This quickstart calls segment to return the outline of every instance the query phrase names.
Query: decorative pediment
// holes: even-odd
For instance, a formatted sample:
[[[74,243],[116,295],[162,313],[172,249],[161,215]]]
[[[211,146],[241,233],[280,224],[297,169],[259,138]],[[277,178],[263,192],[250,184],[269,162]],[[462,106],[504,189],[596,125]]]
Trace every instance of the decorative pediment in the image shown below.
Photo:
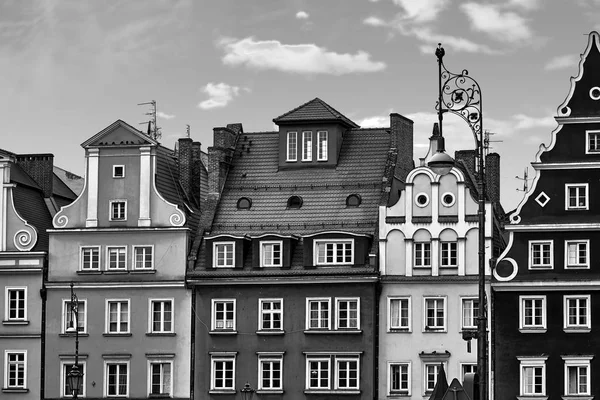
[[[117,146],[140,146],[149,145],[153,146],[159,143],[157,142],[147,135],[121,120],[118,120],[80,145],[85,148],[92,147]]]

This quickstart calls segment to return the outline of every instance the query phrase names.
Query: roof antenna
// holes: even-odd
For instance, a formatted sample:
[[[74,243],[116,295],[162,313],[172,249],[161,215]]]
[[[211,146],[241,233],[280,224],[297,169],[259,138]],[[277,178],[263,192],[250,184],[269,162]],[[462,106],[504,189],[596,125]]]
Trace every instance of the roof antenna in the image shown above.
[[[139,123],[144,124],[148,123],[148,134],[152,139],[156,140],[160,139],[162,135],[161,128],[157,126],[157,105],[155,100],[149,101],[151,102],[138,103],[138,105],[151,105],[151,111],[144,114],[150,116],[152,120]],[[153,130],[150,129],[150,123],[153,127]]]
[[[187,138],[190,138],[190,125],[188,124],[186,124],[186,132]]]
[[[495,135],[496,133],[485,130],[484,133],[484,145],[485,155],[487,156],[489,153],[490,145],[488,145],[492,142],[504,142],[501,140],[490,140],[490,135]]]
[[[520,176],[516,176],[515,178],[523,181],[523,189],[516,188],[518,189],[515,190],[520,191],[527,192],[528,190],[528,168],[526,167],[524,171],[524,176],[522,179]]]

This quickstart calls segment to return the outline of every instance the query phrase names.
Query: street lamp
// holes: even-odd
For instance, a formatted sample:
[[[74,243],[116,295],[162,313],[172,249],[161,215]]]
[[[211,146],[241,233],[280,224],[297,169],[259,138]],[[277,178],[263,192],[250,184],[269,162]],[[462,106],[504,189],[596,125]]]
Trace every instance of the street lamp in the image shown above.
[[[69,322],[69,325],[66,330],[66,333],[75,333],[75,359],[74,364],[69,373],[67,378],[71,389],[73,393],[73,399],[76,400],[78,396],[79,387],[83,376],[83,372],[79,371],[78,360],[79,345],[78,314],[78,298],[74,291],[73,282],[70,285],[71,299],[70,306],[71,318]]]
[[[246,382],[246,383],[242,389],[240,389],[240,391],[242,395],[242,400],[252,400],[255,390],[250,386],[249,382]]]
[[[459,116],[466,121],[472,130],[477,147],[478,169],[478,229],[479,233],[478,250],[479,261],[478,266],[478,298],[479,304],[477,336],[478,341],[477,362],[477,370],[479,386],[479,400],[487,400],[487,308],[485,287],[485,166],[483,142],[482,101],[480,85],[468,75],[466,68],[459,74],[452,73],[446,69],[443,63],[444,50],[439,43],[435,53],[438,61],[439,82],[438,89],[438,100],[436,106],[438,114],[440,138],[442,134],[443,113],[450,112]],[[438,151],[429,161],[428,166],[435,172],[441,175],[448,174],[454,162],[445,152],[443,136],[439,142]]]

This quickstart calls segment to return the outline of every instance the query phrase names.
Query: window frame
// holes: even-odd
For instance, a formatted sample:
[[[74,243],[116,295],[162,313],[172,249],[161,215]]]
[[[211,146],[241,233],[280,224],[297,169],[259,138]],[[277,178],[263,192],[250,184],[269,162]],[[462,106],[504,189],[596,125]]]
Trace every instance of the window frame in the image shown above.
[[[334,390],[339,391],[356,391],[360,390],[360,357],[357,355],[337,355],[333,357],[334,365]],[[348,387],[342,387],[339,385],[341,368],[340,370],[340,362],[356,362],[356,386],[354,387],[346,386]],[[350,379],[347,375],[346,379],[347,381]]]
[[[332,375],[331,377],[332,369],[332,359],[331,355],[322,355],[316,356],[306,355],[306,362],[305,360],[306,368],[305,376],[306,378],[305,385],[305,389],[308,390],[322,391],[323,390],[331,390],[331,386]],[[317,386],[310,386],[311,376],[310,362],[326,362],[327,368],[327,387]],[[320,381],[320,377],[317,379]]]
[[[586,130],[586,153],[584,154],[596,154],[600,153],[600,130]],[[597,149],[593,150],[591,148],[590,144],[591,134],[594,134],[596,137],[596,141],[595,139]]]
[[[414,268],[422,268],[426,269],[431,268],[432,263],[431,256],[431,241],[417,241],[413,243],[413,264]],[[417,264],[418,256],[422,259],[422,263]],[[423,263],[428,259],[429,263],[427,264]],[[428,257],[427,256],[428,252]]]
[[[361,311],[360,302],[360,297],[335,297],[335,323],[334,330],[355,331],[361,331],[361,320],[360,315]],[[356,327],[340,327],[340,308],[339,304],[342,302],[348,302],[346,303],[356,302]],[[351,319],[350,317],[347,317],[348,323],[350,323]]]
[[[458,241],[440,241],[440,268],[458,268]],[[450,249],[444,249],[445,245],[450,246]],[[445,259],[449,260],[451,263],[444,263]],[[454,251],[454,256],[451,255]]]
[[[547,308],[546,295],[519,295],[519,330],[523,333],[544,333],[547,328]],[[534,324],[529,325],[525,324],[525,300],[541,300],[541,315],[542,323],[538,325]],[[535,314],[531,317],[535,320]]]
[[[297,131],[288,131],[286,135],[286,161],[291,162],[296,162],[298,157],[297,158],[298,150],[298,138]],[[293,139],[293,153],[294,153],[292,158],[291,150],[290,152],[292,145],[291,147],[292,137]]]
[[[5,313],[4,322],[13,323],[27,323],[28,319],[28,286],[5,286]],[[23,305],[22,310],[23,316],[21,319],[18,315],[22,308],[18,306],[19,300],[17,297],[17,306],[16,310],[17,316],[16,318],[11,318],[10,315],[11,314],[10,295],[11,292],[19,292],[22,291],[23,293]]]
[[[121,179],[125,178],[125,165],[113,165],[113,169],[112,167],[113,172],[112,177],[116,179]],[[121,168],[122,169],[122,173],[121,175],[117,175],[117,168]]]
[[[101,246],[97,245],[87,245],[83,246],[80,246],[80,256],[79,271],[100,271],[101,263]],[[85,268],[84,257],[84,252],[87,250],[96,250],[98,259],[96,268],[91,267],[89,268]],[[90,265],[93,265],[93,256],[91,254]]]
[[[550,239],[551,240],[528,240],[528,270],[543,270],[554,269],[554,247],[553,245],[554,241]],[[547,246],[545,245],[549,245],[549,251],[548,249],[549,257],[549,264],[545,264],[541,263],[535,264],[534,261],[534,246]],[[541,253],[540,257],[542,262],[543,262],[544,257],[543,247],[540,249]]]
[[[592,392],[591,393],[591,388],[593,381],[591,375],[591,360],[594,356],[560,356],[564,362],[564,396],[590,396]],[[583,393],[569,393],[569,368],[572,367],[580,368],[582,367],[586,369],[587,377],[586,388],[587,390]]]
[[[148,317],[149,324],[148,329],[148,333],[157,334],[171,334],[175,333],[175,322],[174,320],[175,316],[175,312],[174,308],[175,304],[174,298],[149,298],[148,300],[149,308],[148,306],[149,318]],[[160,325],[164,328],[156,331],[154,328],[155,319],[154,321],[154,303],[166,303],[171,302],[170,319],[171,330],[164,330],[165,320],[165,313],[164,306],[161,307],[161,318]]]
[[[110,335],[129,335],[131,332],[131,303],[130,299],[111,299],[105,299],[105,334]],[[118,317],[116,322],[117,326],[117,331],[110,331],[110,304],[114,303],[118,304],[118,311],[117,315]],[[122,306],[123,302],[127,304],[127,322],[126,320],[127,327],[127,331],[121,331],[121,325],[124,321],[121,320]]]
[[[234,268],[236,261],[236,245],[235,241],[217,241],[213,243],[213,268]],[[227,262],[227,251],[225,247],[224,255],[224,265],[218,265],[218,255],[217,246],[227,246],[231,245],[231,262],[229,265]]]
[[[423,362],[423,370],[422,368],[423,378],[422,380],[423,384],[423,392],[427,395],[432,393],[436,383],[439,372],[440,364],[444,365],[443,366],[445,371],[448,370],[446,361],[430,361],[426,362]],[[435,367],[434,380],[433,387],[429,389],[428,372],[428,367]]]
[[[61,334],[71,334],[66,331],[69,319],[67,318],[70,313],[70,307],[71,299],[62,299],[62,315]],[[87,308],[87,299],[82,299],[78,298],[78,303],[83,304],[83,318],[82,323],[83,325],[82,330],[79,330],[79,334],[87,334],[87,313],[88,315]],[[77,319],[78,325],[80,321],[80,316],[78,315]],[[77,313],[79,314],[79,308]]]
[[[259,241],[260,255],[260,267],[265,268],[279,268],[283,266],[283,240],[269,240],[265,241]],[[279,246],[279,264],[272,263],[268,265],[265,261],[265,257],[266,253],[265,246],[278,246]],[[275,259],[274,255],[275,251],[273,247],[271,257],[273,261]]]
[[[305,328],[307,331],[312,330],[332,330],[332,322],[331,324],[332,315],[331,298],[327,297],[306,297],[306,303]],[[319,306],[319,317],[318,319],[319,323],[318,327],[310,327],[311,317],[311,311],[310,304],[313,302],[327,302],[327,326],[325,327],[321,326],[321,322],[325,320],[320,317],[322,310]]]
[[[129,397],[130,391],[130,381],[131,375],[130,360],[116,359],[108,359],[104,361],[104,397],[111,398],[117,397],[118,398]],[[117,394],[109,395],[109,367],[113,365],[126,366],[126,378],[127,376],[126,385],[126,394]],[[116,388],[118,393],[119,384],[118,383]],[[122,374],[118,373],[116,377],[118,377]],[[119,373],[121,368],[118,368]]]
[[[128,271],[128,262],[127,246],[123,246],[107,245],[106,250],[105,271],[109,271],[113,272],[118,271]],[[111,250],[117,250],[117,265],[119,265],[119,259],[120,251],[118,250],[123,250],[124,259],[122,268],[118,267],[110,267],[111,259]]]
[[[6,349],[4,352],[4,362],[3,366],[4,372],[4,389],[22,389],[26,390],[28,388],[28,384],[27,380],[28,376],[28,363],[27,350],[16,350]],[[14,354],[23,354],[23,359],[22,363],[23,365],[23,385],[10,385],[9,382],[9,356]],[[19,365],[22,362],[17,361],[11,364]],[[19,379],[18,372],[18,367],[17,370],[17,384]]]
[[[312,153],[312,131],[302,131],[302,156],[301,160],[304,161],[312,161],[313,158]],[[308,146],[307,144],[308,141]]]
[[[546,396],[546,361],[548,357],[544,356],[545,357],[517,357],[518,361],[520,361],[519,372],[519,392],[521,396]],[[541,368],[542,370],[541,376],[542,380],[542,389],[541,393],[526,393],[524,386],[524,370],[527,368]]]
[[[236,300],[235,298],[212,298],[211,301],[211,333],[225,332],[232,333],[236,333],[237,322],[236,313],[237,313]],[[233,304],[233,315],[232,328],[227,328],[227,317],[226,315],[228,311],[226,308],[225,311],[224,328],[217,328],[216,307],[216,303]]]
[[[388,332],[412,332],[412,311],[411,296],[390,296],[387,298],[388,312]],[[399,301],[399,316],[400,326],[393,326],[392,309],[392,301]],[[401,307],[402,301],[407,301],[407,309],[408,317],[407,326],[402,326],[401,319],[402,321],[401,311]]]
[[[173,397],[174,376],[173,371],[173,360],[169,359],[159,358],[151,358],[147,360],[147,397],[156,396],[167,395],[167,397]],[[152,393],[153,380],[153,375],[152,366],[157,365],[170,364],[170,385],[169,392],[163,393]],[[160,377],[162,382],[161,381],[161,386],[164,386],[164,379],[162,367],[161,368],[161,373]]]
[[[590,269],[590,239],[582,239],[580,240],[565,240],[564,245],[565,258],[564,259],[564,269]],[[579,245],[583,244],[585,247],[585,255],[586,261],[582,264],[578,263],[572,264],[569,263],[569,246],[574,244],[578,245],[577,246],[577,252],[579,252]],[[579,258],[578,254],[576,258]]]
[[[355,255],[355,242],[354,238],[347,239],[346,238],[342,239],[315,239],[313,242],[313,261],[315,266],[329,266],[350,265],[354,265]],[[318,249],[320,244],[328,245],[329,244],[334,244],[333,254],[334,252],[334,262],[327,262],[327,255],[325,255],[325,259],[323,262],[319,262],[319,253]],[[337,257],[337,247],[340,245],[344,245],[343,248],[342,262],[338,262]],[[346,243],[350,245],[350,255],[351,261],[345,261],[346,257],[345,252],[346,251],[345,247]],[[327,252],[327,248],[325,248],[325,252]]]
[[[466,362],[464,363],[460,363],[461,382],[464,382],[465,377],[467,373],[476,373],[477,371],[477,364],[475,363],[470,363]],[[465,367],[469,367],[470,369],[474,369],[474,371],[472,372],[467,372],[465,371]]]
[[[585,333],[591,331],[591,295],[585,295],[579,294],[577,295],[574,294],[570,295],[563,295],[563,328],[565,332],[580,332]],[[586,324],[570,324],[569,319],[570,315],[569,300],[586,300]]]
[[[411,396],[412,376],[411,365],[411,361],[390,361],[387,363],[388,367],[388,372],[387,376],[388,382],[387,386],[388,390],[388,396],[400,395],[405,396]],[[395,366],[401,367],[404,366],[407,368],[407,374],[406,389],[393,389],[392,368]],[[400,386],[402,386],[402,372],[400,369],[399,374],[399,378]]]
[[[565,210],[569,211],[570,210],[589,210],[589,183],[565,183]],[[570,200],[569,191],[570,189],[574,189],[577,188],[583,188],[585,197],[585,205],[581,206],[577,205],[573,206],[570,206],[569,201]],[[580,196],[579,191],[577,191],[576,201],[582,196]]]
[[[272,353],[267,352],[263,353],[259,353],[257,359],[258,365],[258,369],[257,390],[267,392],[281,392],[284,388],[283,384],[284,378],[284,360],[283,353]],[[269,380],[271,383],[271,387],[267,387],[263,386],[263,381],[264,363],[274,363],[279,361],[279,367],[280,377],[279,379],[280,383],[278,387],[274,387],[272,384],[273,380],[273,369],[270,370]]]
[[[258,331],[267,332],[280,332],[284,330],[284,312],[283,308],[284,306],[284,302],[283,298],[258,298]],[[272,316],[275,314],[280,314],[280,328],[265,328],[263,325],[264,320],[263,319],[264,311],[265,311]],[[277,311],[273,311],[273,309],[263,310],[262,303],[274,303],[279,301],[280,305],[280,309]],[[271,317],[271,323],[273,323],[273,319]]]
[[[234,392],[236,387],[236,355],[226,354],[211,354],[210,381],[210,392]],[[216,383],[216,378],[215,374],[216,370],[216,363],[221,362],[227,362],[232,361],[232,386],[226,386],[218,387],[214,384]],[[225,382],[225,377],[223,379]]]
[[[132,265],[134,270],[143,271],[150,271],[155,269],[154,260],[154,247],[153,243],[148,245],[132,245]],[[142,263],[144,267],[138,267],[137,258],[137,253],[139,249],[145,250],[146,249],[150,249],[150,262],[151,266],[148,268],[145,267],[146,260],[146,251],[142,251],[143,260]]]
[[[121,222],[126,221],[127,221],[127,200],[125,199],[114,199],[109,201],[109,221]],[[124,203],[123,210],[123,218],[114,218],[113,213],[113,208],[115,204],[121,204],[119,203]]]
[[[478,329],[477,319],[479,315],[477,313],[477,317],[475,317],[475,311],[474,313],[475,308],[474,303],[477,302],[477,311],[479,311],[479,301],[478,296],[463,296],[460,301],[461,307],[460,313],[461,319],[461,330],[470,329]],[[465,325],[465,302],[471,302],[474,304],[471,308],[471,315],[469,316],[473,323],[473,325]]]
[[[447,332],[448,324],[447,317],[448,319],[448,313],[447,306],[448,308],[447,296],[423,296],[423,332]],[[444,323],[442,327],[436,326],[432,328],[427,326],[427,310],[428,312],[427,304],[428,300],[442,300],[443,319],[443,323]],[[437,320],[437,316],[433,317]]]
[[[67,367],[75,365],[74,357],[66,360],[60,360],[60,398],[68,398],[72,397],[72,393],[68,395],[65,391],[68,380],[67,377]],[[81,366],[82,378],[81,376],[82,390],[80,394],[78,391],[78,397],[86,397],[86,386],[87,364],[85,360],[79,359],[77,364]]]
[[[324,130],[319,130],[321,131],[317,131],[317,161],[328,161],[328,153],[329,149],[328,136],[328,131]],[[321,137],[325,137],[323,141],[321,141]]]

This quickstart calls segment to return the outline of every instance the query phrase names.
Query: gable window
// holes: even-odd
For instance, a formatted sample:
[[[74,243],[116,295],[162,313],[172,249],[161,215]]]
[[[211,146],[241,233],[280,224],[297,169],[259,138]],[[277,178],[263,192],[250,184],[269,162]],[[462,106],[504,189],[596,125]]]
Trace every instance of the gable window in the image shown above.
[[[431,267],[431,242],[414,242],[414,267],[423,267],[427,268]]]
[[[553,269],[553,240],[545,241],[537,241],[529,241],[529,269]]]
[[[6,350],[4,355],[5,359],[4,366],[5,373],[4,374],[4,388],[9,389],[26,389],[27,379],[27,350],[18,351]]]
[[[316,259],[315,265],[346,265],[353,264],[353,249],[354,239],[347,239],[345,240],[314,240]]]
[[[283,354],[264,353],[266,354],[259,354],[258,358],[259,362],[259,367],[258,390],[283,390]]]
[[[396,363],[394,362],[389,364],[389,395],[400,394],[410,396],[410,388],[411,384],[410,379],[410,363]]]
[[[458,264],[457,259],[458,249],[457,251],[458,246],[457,242],[441,242],[441,267],[456,267]]]
[[[462,298],[462,329],[472,329],[477,328],[477,323],[478,315],[479,303],[478,299],[472,298]]]
[[[235,315],[236,303],[236,299],[212,299],[212,331],[235,331],[236,325]]]
[[[297,161],[297,132],[288,132],[287,135],[287,157],[286,161]]]
[[[562,356],[564,363],[564,396],[574,396],[591,395],[591,386],[590,363],[593,356]]]
[[[19,321],[24,322],[27,318],[27,287],[6,287],[5,300],[5,321],[15,322]]]
[[[134,252],[134,268],[142,270],[149,270],[153,269],[153,246],[133,246]]]
[[[580,240],[576,241],[565,241],[565,268],[569,269],[580,268],[590,268],[589,257],[589,240]]]
[[[87,247],[81,247],[81,251],[80,270],[83,271],[88,271],[99,270],[100,266],[100,246],[89,246]]]
[[[75,322],[77,322],[77,329],[79,333],[86,333],[87,320],[86,319],[87,315],[86,311],[87,307],[87,300],[79,300],[77,304],[77,318],[71,305],[71,301],[63,298],[62,332],[63,334],[67,333],[69,328],[75,327]]]
[[[585,153],[596,153],[600,152],[600,131],[588,131],[586,132],[587,136],[587,152]]]
[[[546,328],[546,297],[542,295],[536,296],[519,296],[520,306],[520,330],[525,333],[534,332],[545,332]]]
[[[283,330],[283,299],[259,299],[259,330]]]
[[[564,322],[563,326],[565,331],[578,332],[589,332],[591,328],[591,318],[590,295],[566,295],[564,298]]]
[[[260,248],[261,254],[261,267],[282,267],[282,241],[263,241]]]
[[[328,159],[328,132],[326,131],[318,131],[317,133],[318,147],[318,151],[317,160],[320,161],[327,161]]]
[[[113,178],[124,178],[125,176],[125,166],[123,165],[113,165]]]
[[[105,387],[107,397],[127,397],[129,394],[129,362],[115,361],[113,362],[106,362],[106,382]]]
[[[106,332],[109,334],[129,334],[129,321],[130,317],[129,306],[129,300],[107,300],[107,305]]]
[[[63,362],[61,370],[62,372],[61,378],[62,384],[61,383],[62,390],[61,397],[72,397],[75,390],[75,388],[71,387],[71,382],[68,378],[74,366],[74,362]],[[79,397],[86,397],[85,389],[86,369],[86,363],[81,361],[78,365],[78,371],[82,374],[77,391]]]
[[[312,161],[312,132],[310,131],[304,131],[303,133],[302,131],[303,141],[303,146],[302,161]]]
[[[360,329],[360,318],[359,314],[360,310],[360,302],[359,298],[336,298],[336,329]]]
[[[213,266],[218,268],[221,267],[229,268],[230,267],[234,267],[235,258],[234,256],[235,242],[217,242],[213,244]]]
[[[330,329],[330,298],[307,298],[307,304],[306,327],[307,330],[314,329]]]
[[[149,366],[149,374],[150,378],[149,385],[149,395],[162,395],[168,397],[172,395],[172,361],[157,361],[150,361]]]
[[[424,331],[444,331],[446,328],[446,302],[444,297],[430,297],[432,298],[424,297],[424,311],[425,309],[424,318]]]
[[[548,357],[516,357],[520,362],[520,396],[545,396],[546,392],[546,367],[545,363]]]
[[[122,246],[116,247],[109,246],[107,249],[107,270],[126,270],[126,247]]]
[[[389,320],[388,326],[390,331],[393,330],[411,331],[411,306],[409,297],[405,297],[403,298],[388,298]]]
[[[583,184],[565,184],[565,210],[588,210],[588,184],[587,183]]]
[[[127,218],[127,200],[110,200],[110,210],[109,221],[125,221]]]
[[[235,390],[235,355],[211,355],[211,391],[228,391]]]
[[[150,330],[151,333],[173,333],[173,300],[150,300],[151,317],[150,324],[151,329]]]

